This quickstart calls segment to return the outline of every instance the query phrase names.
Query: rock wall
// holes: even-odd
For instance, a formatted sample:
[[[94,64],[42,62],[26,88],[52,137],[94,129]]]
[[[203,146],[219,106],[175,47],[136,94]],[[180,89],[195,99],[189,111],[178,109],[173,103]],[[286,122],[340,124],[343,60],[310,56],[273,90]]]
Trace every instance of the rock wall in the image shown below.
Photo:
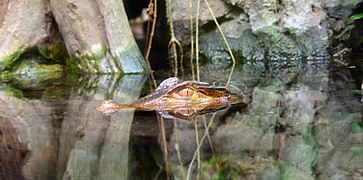
[[[315,0],[264,0],[258,1],[236,0],[216,0],[209,3],[228,41],[237,60],[241,61],[246,60],[262,60],[266,58],[281,59],[287,59],[304,57],[309,58],[325,57],[329,56],[329,50],[336,50],[329,47],[344,47],[344,44],[349,37],[349,30],[353,27],[346,22],[353,9],[353,4],[348,0],[337,1]],[[218,31],[208,10],[205,1],[201,1],[200,10],[199,35],[200,51],[201,55],[213,62],[230,62],[228,52],[221,36]],[[176,36],[183,44],[185,49],[190,46],[190,9],[188,0],[173,2],[171,16],[174,20]],[[192,7],[193,11],[194,25],[197,12],[197,1],[193,1]]]
[[[353,76],[349,69],[330,69],[331,65],[329,60],[313,60],[303,63],[293,62],[285,67],[285,71],[277,70],[269,77],[258,79],[262,76],[250,76],[258,80],[258,85],[253,88],[251,95],[251,103],[232,116],[215,116],[215,121],[219,122],[209,130],[215,156],[226,157],[220,164],[237,164],[223,175],[228,175],[239,167],[254,169],[251,174],[246,173],[232,179],[262,179],[363,179],[363,169],[363,131],[360,124],[362,120],[362,104],[359,100],[360,96],[353,95],[352,91],[355,87]],[[169,144],[179,143],[182,162],[189,162],[192,156],[196,145],[191,143],[191,139],[195,139],[193,123],[188,129],[179,125],[177,135],[174,130]],[[208,157],[208,149],[203,147],[201,153],[201,158]],[[176,162],[175,151],[170,151],[170,159]],[[206,170],[211,176],[218,173],[211,168]],[[203,145],[210,147],[206,139]],[[202,119],[195,119],[199,123],[203,123]],[[243,88],[235,83],[238,88]],[[204,129],[199,129],[203,134]]]

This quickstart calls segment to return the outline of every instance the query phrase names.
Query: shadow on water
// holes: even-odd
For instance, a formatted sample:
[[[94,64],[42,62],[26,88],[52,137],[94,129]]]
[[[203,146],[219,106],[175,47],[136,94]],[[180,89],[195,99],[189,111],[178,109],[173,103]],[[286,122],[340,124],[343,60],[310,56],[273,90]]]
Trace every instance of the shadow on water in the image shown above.
[[[148,89],[147,77],[140,75],[84,77],[76,78],[67,77],[44,84],[40,87],[33,86],[25,88],[14,82],[1,83],[0,100],[0,179],[166,179],[167,176],[178,179],[194,178],[207,179],[213,178],[236,179],[242,178],[293,179],[327,179],[331,178],[358,179],[363,177],[363,137],[360,77],[351,75],[360,74],[360,68],[339,67],[327,60],[296,61],[272,62],[268,64],[246,64],[235,71],[231,84],[251,94],[252,100],[248,105],[234,107],[203,115],[197,115],[187,121],[164,115],[162,127],[155,112],[127,110],[106,116],[96,109],[104,99],[112,99],[117,102],[127,104],[135,102],[139,97],[151,93]],[[211,82],[221,78],[225,73],[203,69],[202,79]]]

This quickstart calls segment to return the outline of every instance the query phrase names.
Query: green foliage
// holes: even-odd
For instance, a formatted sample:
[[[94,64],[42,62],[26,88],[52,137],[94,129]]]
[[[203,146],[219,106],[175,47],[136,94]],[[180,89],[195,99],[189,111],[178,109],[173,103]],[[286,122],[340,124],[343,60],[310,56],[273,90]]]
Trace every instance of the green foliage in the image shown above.
[[[348,19],[348,23],[349,21],[350,23],[354,21],[355,20],[362,19],[363,17],[363,13],[360,13],[358,14],[353,15]],[[352,0],[352,4],[355,5],[357,5],[355,4],[360,2],[362,1],[357,2],[357,0]]]
[[[363,13],[358,13],[360,14],[355,14],[349,17],[348,22],[351,23],[355,21],[355,20],[362,19],[363,17]],[[357,46],[363,43],[363,36],[362,36],[360,37],[359,37],[355,44],[355,46]],[[355,6],[357,2],[357,0],[352,0],[352,2]]]
[[[349,16],[348,22],[350,22],[350,23],[354,21],[355,20],[357,20],[363,18],[363,13],[359,13],[361,14],[356,14],[351,16],[350,18]]]
[[[360,14],[355,14],[349,17],[348,22],[350,22],[350,23],[354,21],[354,20],[361,19],[363,18],[363,13],[358,13]],[[355,5],[356,5],[357,1],[358,0],[352,0],[352,4]]]
[[[356,89],[352,89],[352,91],[351,92],[356,95],[363,95],[361,90]]]

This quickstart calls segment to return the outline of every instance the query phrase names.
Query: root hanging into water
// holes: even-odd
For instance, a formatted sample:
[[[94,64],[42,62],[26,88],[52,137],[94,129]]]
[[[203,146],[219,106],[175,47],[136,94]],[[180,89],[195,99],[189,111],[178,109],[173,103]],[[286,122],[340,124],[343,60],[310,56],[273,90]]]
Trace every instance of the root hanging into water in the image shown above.
[[[200,142],[194,154],[193,153],[193,157],[189,165],[187,173],[187,178],[186,178],[187,180],[191,179],[191,175],[192,167],[196,158],[197,158],[197,154],[201,147],[206,137],[207,137],[209,133],[208,134],[209,129],[211,126],[215,118],[216,114],[217,113],[213,113],[212,118],[211,116],[210,121],[206,129],[205,130],[204,134],[200,140]]]
[[[167,0],[167,8],[169,16],[169,25],[170,29],[171,39],[169,42],[168,49],[168,54],[170,51],[170,47],[171,45],[173,49],[174,63],[174,76],[177,77],[178,75],[178,64],[177,51],[176,44],[178,45],[180,53],[180,61],[182,72],[182,80],[184,75],[182,64],[183,64],[183,50],[181,44],[175,37],[173,22],[172,12],[171,7],[171,0]],[[170,56],[171,55],[167,56],[170,57]]]
[[[157,0],[150,0],[149,7],[148,6],[149,14],[148,23],[146,37],[146,41],[147,45],[145,51],[145,58],[147,65],[148,70],[149,70],[152,82],[155,89],[156,89],[157,85],[149,60],[150,51],[151,51],[152,42],[154,35],[156,23],[157,13]],[[151,29],[150,36],[149,33],[150,29],[149,31],[151,16],[153,16],[152,28]]]
[[[196,150],[197,154],[197,165],[196,178],[194,179],[199,179],[200,169],[200,150],[198,149]],[[196,120],[195,118],[194,123],[195,132],[196,144],[198,148],[200,143],[199,140],[199,135],[198,130],[197,119]]]
[[[171,46],[173,46],[174,56],[176,56],[176,47],[174,50],[175,44],[179,46],[178,47],[180,54],[180,62],[181,74],[182,80],[184,79],[184,75],[183,58],[183,49],[181,43],[174,37],[173,36],[169,42],[168,47],[168,57],[170,57],[170,54],[169,54]],[[177,77],[178,75],[178,67],[177,58],[174,57],[174,76]]]
[[[213,155],[214,153],[214,146],[213,146],[209,131],[209,129],[207,127],[207,122],[205,116],[203,116],[203,123],[204,127],[206,130],[207,137],[212,153]]]
[[[190,19],[190,37],[191,35],[190,39],[191,47],[190,58],[190,62],[192,75],[192,79],[194,82],[195,78],[194,65],[193,59],[194,55],[194,37],[193,33],[194,29],[193,24],[193,6],[192,4],[193,0],[189,0]]]
[[[199,24],[200,10],[200,6],[201,0],[198,0],[197,4],[197,8],[196,23],[196,67],[197,81],[200,81],[199,63]]]
[[[180,167],[180,168],[182,171],[182,173],[180,173],[184,176],[181,178],[185,179],[185,174],[182,161],[181,158],[181,156],[179,146],[179,139],[177,127],[178,125],[177,126],[177,121],[178,120],[174,119],[174,127],[173,131],[175,135],[175,140],[174,147],[177,153],[179,163]]]
[[[170,172],[169,168],[168,153],[166,137],[165,130],[164,120],[158,113],[157,117],[159,124],[160,131],[162,139],[163,149],[164,158],[165,166],[166,176],[168,180],[169,178],[169,172]]]
[[[235,91],[239,93],[238,94],[242,95],[245,93],[242,93],[248,89],[248,87],[244,84],[242,84],[244,88],[244,90],[239,90],[241,89],[234,85],[230,85],[226,88],[230,89],[233,88],[233,89],[237,90]],[[229,88],[230,86],[231,88]]]
[[[151,17],[153,17],[155,11],[154,9],[154,5],[153,0],[150,0],[149,4],[148,5],[147,11],[148,15],[147,25],[146,28],[147,28],[146,30],[145,45],[144,50],[145,58],[148,59],[148,54],[147,56],[148,50],[149,49],[151,49],[151,47],[149,47],[149,43],[150,39],[149,39],[151,34],[150,33]]]

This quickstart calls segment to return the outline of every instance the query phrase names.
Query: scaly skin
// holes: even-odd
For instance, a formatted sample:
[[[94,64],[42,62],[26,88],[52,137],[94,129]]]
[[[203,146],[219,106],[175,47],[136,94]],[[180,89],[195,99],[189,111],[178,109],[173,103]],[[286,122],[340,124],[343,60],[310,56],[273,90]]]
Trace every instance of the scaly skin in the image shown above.
[[[229,105],[244,103],[243,98],[229,92],[227,88],[223,87],[216,87],[204,82],[188,81],[177,83],[180,81],[176,78],[170,78],[163,81],[153,94],[152,93],[140,99],[134,103],[126,105],[117,103],[111,100],[104,101],[98,109],[105,114],[110,114],[123,109],[132,108],[139,110],[171,111],[178,111],[176,112],[171,112],[171,114],[189,114],[185,112],[204,112],[209,111],[209,112],[228,107]]]

